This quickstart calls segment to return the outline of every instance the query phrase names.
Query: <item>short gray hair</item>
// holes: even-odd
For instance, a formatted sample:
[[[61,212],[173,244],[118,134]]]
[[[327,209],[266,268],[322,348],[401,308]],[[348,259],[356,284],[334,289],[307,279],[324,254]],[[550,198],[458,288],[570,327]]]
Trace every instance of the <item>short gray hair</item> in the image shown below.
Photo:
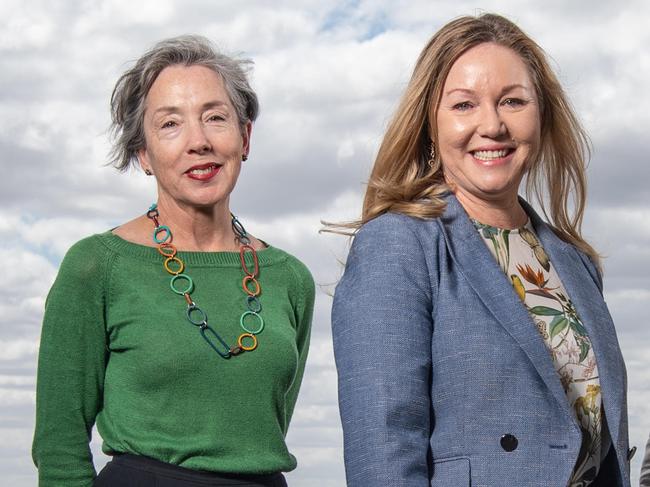
[[[217,73],[222,79],[227,93],[236,111],[239,123],[242,129],[246,123],[255,121],[260,111],[257,96],[247,80],[247,73],[252,61],[245,59],[235,59],[216,50],[207,38],[195,35],[184,35],[160,41],[138,59],[133,67],[122,74],[116,83],[111,98],[111,130],[113,145],[110,156],[112,165],[120,171],[124,171],[137,162],[137,152],[146,146],[144,128],[145,99],[151,87],[158,76],[166,67],[177,65],[189,66],[198,65],[206,67]]]

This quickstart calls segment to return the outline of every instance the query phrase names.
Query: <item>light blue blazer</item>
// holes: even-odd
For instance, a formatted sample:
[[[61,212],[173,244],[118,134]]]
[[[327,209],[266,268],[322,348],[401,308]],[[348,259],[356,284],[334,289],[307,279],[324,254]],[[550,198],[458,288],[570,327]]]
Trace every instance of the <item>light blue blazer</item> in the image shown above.
[[[526,487],[566,487],[581,447],[581,432],[543,340],[529,314],[456,198],[449,194],[445,213],[438,219],[421,220],[397,214],[385,214],[364,225],[353,240],[344,275],[336,289],[332,314],[334,348],[339,381],[339,404],[343,427],[346,474],[348,487]],[[626,374],[613,323],[603,298],[600,276],[590,259],[570,245],[560,240],[529,206],[522,201],[541,242],[588,331],[597,360],[606,421],[612,445],[594,487],[626,487],[630,486],[626,399]]]

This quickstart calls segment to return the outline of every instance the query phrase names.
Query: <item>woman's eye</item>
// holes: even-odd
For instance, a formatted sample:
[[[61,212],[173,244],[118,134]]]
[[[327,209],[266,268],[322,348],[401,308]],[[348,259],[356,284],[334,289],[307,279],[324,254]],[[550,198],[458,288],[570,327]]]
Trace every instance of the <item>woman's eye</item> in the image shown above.
[[[465,111],[470,109],[471,107],[472,109],[472,104],[469,102],[461,102],[454,105],[453,104],[453,109],[461,111]]]
[[[172,128],[176,126],[177,125],[175,121],[171,120],[169,121],[165,121],[161,126],[161,128]]]
[[[504,100],[503,100],[502,104],[505,106],[518,107],[525,105],[525,101],[521,99],[517,98],[508,98]]]

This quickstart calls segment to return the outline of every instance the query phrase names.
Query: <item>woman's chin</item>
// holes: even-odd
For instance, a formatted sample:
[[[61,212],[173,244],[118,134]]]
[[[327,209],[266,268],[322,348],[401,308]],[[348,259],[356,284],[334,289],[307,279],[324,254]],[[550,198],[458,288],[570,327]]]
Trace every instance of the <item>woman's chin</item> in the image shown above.
[[[465,198],[490,203],[512,200],[517,198],[518,194],[518,187],[509,185],[491,183],[493,184],[485,184],[477,186],[470,191],[455,187],[452,191],[461,199]]]

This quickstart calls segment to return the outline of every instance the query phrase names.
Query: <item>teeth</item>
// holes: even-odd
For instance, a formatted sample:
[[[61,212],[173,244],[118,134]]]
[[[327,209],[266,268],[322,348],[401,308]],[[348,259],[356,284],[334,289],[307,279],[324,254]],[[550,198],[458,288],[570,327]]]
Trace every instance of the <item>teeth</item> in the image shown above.
[[[508,153],[508,149],[503,149],[499,150],[488,150],[476,151],[472,154],[477,158],[483,160],[490,160],[505,157]]]
[[[215,169],[215,166],[210,166],[210,167],[203,169],[194,169],[190,171],[190,174],[198,175],[202,175],[207,174],[211,172]]]

